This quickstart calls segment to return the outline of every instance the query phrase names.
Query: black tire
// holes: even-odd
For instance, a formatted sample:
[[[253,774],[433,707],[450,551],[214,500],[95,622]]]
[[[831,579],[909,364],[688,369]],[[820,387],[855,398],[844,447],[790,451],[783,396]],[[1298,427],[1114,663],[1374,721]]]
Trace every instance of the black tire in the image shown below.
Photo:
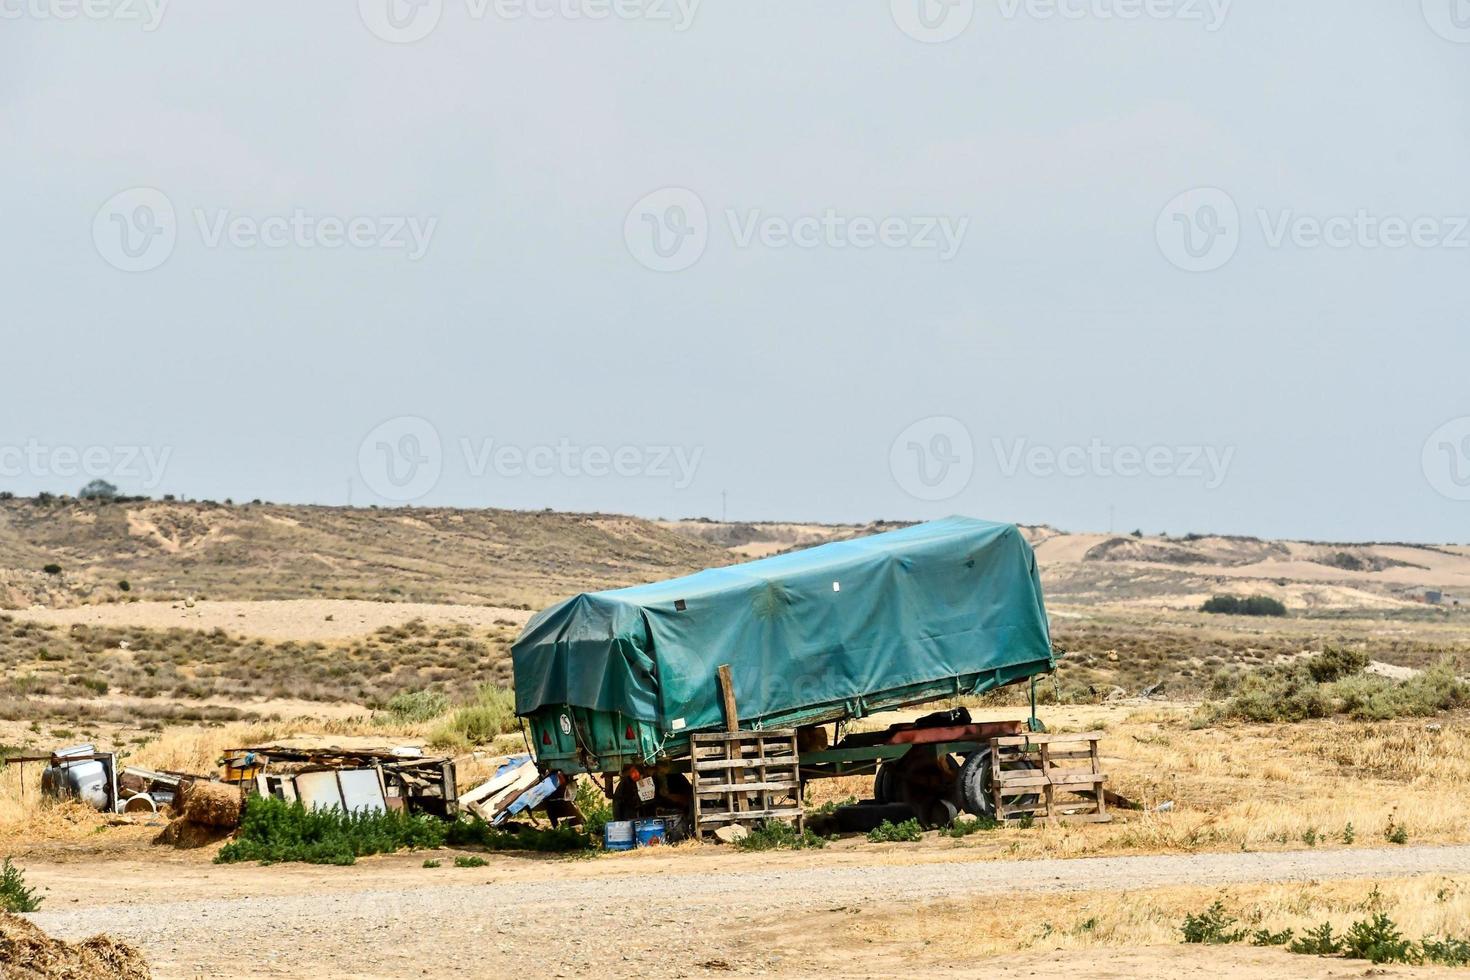
[[[992,792],[991,751],[987,746],[975,752],[967,758],[961,770],[957,783],[959,801],[965,811],[977,817],[997,819],[994,796]],[[1039,795],[1033,793],[1003,798],[1005,804],[1019,803],[1034,804],[1039,800]]]
[[[963,810],[977,817],[994,819],[995,807],[991,787],[991,754],[989,748],[981,748],[967,757],[957,780],[957,794]]]
[[[893,803],[898,802],[898,766],[892,762],[885,762],[880,764],[874,778],[874,799],[880,803]]]
[[[922,821],[926,829],[942,829],[951,826],[958,815],[959,809],[953,802],[947,799],[938,799],[932,801],[926,809]]]

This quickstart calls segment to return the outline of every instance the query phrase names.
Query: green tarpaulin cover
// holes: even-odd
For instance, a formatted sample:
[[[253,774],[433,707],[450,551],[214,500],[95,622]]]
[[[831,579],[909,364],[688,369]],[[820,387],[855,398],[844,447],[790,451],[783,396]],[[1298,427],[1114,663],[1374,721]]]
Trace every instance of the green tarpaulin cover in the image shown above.
[[[731,664],[741,722],[755,721],[807,706],[865,697],[908,686],[982,674],[969,689],[980,692],[1054,667],[1035,555],[1015,525],[951,518],[651,584],[572,597],[533,617],[512,649],[517,713],[526,716],[545,706],[574,705],[657,723],[665,732],[719,727],[723,722],[716,678],[717,666]]]

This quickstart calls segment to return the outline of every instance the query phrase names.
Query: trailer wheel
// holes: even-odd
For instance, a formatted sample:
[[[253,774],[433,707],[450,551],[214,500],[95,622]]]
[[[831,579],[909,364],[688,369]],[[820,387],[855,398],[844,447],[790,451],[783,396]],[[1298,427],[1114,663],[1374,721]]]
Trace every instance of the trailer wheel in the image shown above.
[[[992,792],[991,751],[988,746],[973,753],[966,759],[958,780],[959,798],[965,811],[977,817],[997,819],[994,797]],[[1007,804],[1016,803],[1034,804],[1040,797],[1033,793],[1004,798]]]
[[[880,764],[874,779],[874,799],[880,803],[892,803],[899,802],[898,772],[896,762],[885,762]]]

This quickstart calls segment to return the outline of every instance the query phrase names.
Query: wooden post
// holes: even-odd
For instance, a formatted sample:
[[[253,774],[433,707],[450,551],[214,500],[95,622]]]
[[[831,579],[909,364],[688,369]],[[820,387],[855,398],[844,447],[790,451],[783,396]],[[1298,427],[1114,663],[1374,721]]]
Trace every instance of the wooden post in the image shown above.
[[[735,696],[731,666],[726,664],[717,667],[717,676],[725,719],[727,733],[735,733],[739,731],[738,709]],[[743,745],[734,739],[727,739],[724,744],[724,759],[731,760],[743,757]],[[727,810],[733,812],[746,810],[744,794],[737,792],[727,796]],[[741,767],[731,767],[727,775],[728,783],[745,782],[745,769]]]
[[[720,665],[717,669],[717,676],[721,694],[726,724],[726,731],[732,733],[739,731],[738,713],[734,689],[731,669],[730,665]]]

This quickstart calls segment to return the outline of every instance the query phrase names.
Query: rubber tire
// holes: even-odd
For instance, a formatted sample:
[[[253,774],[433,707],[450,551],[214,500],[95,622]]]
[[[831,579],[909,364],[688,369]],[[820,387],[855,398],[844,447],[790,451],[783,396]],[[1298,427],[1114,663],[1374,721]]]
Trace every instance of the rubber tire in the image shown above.
[[[898,768],[895,762],[885,762],[880,764],[874,778],[874,799],[880,803],[893,803],[898,802]]]
[[[993,796],[990,791],[991,783],[991,753],[988,747],[977,750],[967,757],[957,779],[957,796],[963,810],[976,817],[994,819],[995,811]]]

